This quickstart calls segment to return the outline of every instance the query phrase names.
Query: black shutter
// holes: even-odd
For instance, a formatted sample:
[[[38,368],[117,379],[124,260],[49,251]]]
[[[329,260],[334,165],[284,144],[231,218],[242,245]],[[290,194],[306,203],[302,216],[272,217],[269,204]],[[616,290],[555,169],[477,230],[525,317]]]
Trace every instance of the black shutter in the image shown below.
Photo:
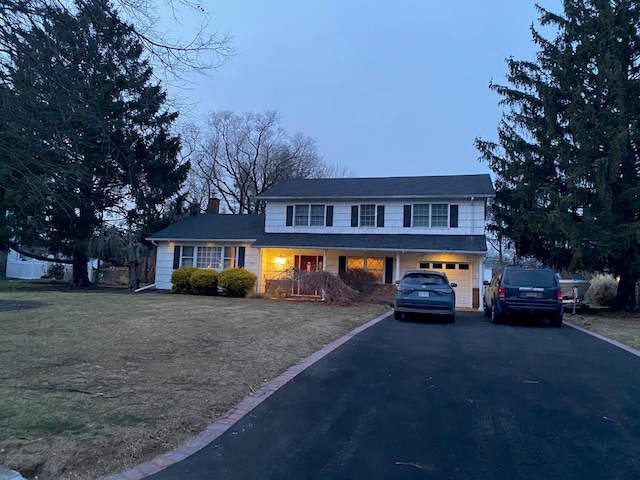
[[[404,205],[403,228],[404,227],[411,227],[412,207],[411,205]]]
[[[326,208],[326,212],[325,225],[329,227],[333,226],[333,206],[329,204]]]
[[[173,265],[173,269],[175,270],[179,268],[180,264],[180,260],[181,248],[179,245],[175,245],[177,246],[174,246]]]
[[[346,256],[339,256],[338,267],[338,273],[340,278],[344,278],[345,277],[346,269]]]
[[[246,247],[242,246],[241,246],[237,248],[237,255],[236,268],[243,268],[245,265],[245,257]]]
[[[295,208],[291,205],[286,207],[286,226],[292,226],[293,224],[293,209]]]
[[[351,227],[358,227],[359,221],[358,217],[359,213],[359,206],[355,205],[351,207]]]
[[[391,284],[393,280],[393,276],[394,258],[392,257],[386,257],[385,260],[385,274],[384,283],[387,284]]]
[[[380,205],[378,206],[377,207],[377,215],[376,226],[379,227],[384,227],[384,217],[385,209],[384,205]]]
[[[458,226],[458,214],[459,206],[457,205],[450,205],[450,227],[455,228],[459,227]]]

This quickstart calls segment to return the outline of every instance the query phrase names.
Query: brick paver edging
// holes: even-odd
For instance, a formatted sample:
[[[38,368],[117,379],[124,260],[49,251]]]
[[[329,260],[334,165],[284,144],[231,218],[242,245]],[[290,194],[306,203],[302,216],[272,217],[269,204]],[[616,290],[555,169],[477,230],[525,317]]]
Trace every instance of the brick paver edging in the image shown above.
[[[640,357],[640,351],[609,338],[587,329],[578,326],[566,321],[564,321],[565,324],[584,333],[588,334],[622,349],[636,356]]]
[[[97,480],[140,480],[186,458],[204,447],[216,439],[243,417],[276,391],[300,373],[355,336],[388,316],[390,312],[382,315],[356,328],[342,337],[325,346],[320,350],[299,362],[246,398],[236,405],[220,418],[206,427],[203,431],[172,451],[161,455],[145,463],[140,464],[128,470],[119,473],[101,477]]]

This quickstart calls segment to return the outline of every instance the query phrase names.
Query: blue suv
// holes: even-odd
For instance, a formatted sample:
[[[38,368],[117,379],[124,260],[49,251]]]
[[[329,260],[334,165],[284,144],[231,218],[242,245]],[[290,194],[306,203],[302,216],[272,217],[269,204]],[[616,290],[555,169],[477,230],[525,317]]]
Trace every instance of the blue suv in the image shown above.
[[[493,276],[491,282],[484,282],[485,287],[484,298],[484,311],[486,316],[491,316],[492,323],[501,323],[509,317],[514,318],[521,316],[536,316],[550,319],[551,327],[561,327],[563,320],[563,309],[562,292],[558,278],[553,270],[546,268],[507,266]]]

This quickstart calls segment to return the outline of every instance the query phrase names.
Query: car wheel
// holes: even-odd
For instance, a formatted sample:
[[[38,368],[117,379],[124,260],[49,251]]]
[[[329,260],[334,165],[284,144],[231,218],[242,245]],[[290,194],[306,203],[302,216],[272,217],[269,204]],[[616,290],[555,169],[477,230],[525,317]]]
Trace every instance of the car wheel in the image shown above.
[[[455,314],[454,314],[447,316],[447,323],[451,324],[455,323]]]
[[[557,315],[557,316],[551,319],[551,326],[557,328],[561,327],[563,322],[563,315]]]
[[[394,310],[394,319],[397,320],[401,320],[402,318],[402,312],[401,312]]]
[[[497,324],[501,323],[502,319],[502,315],[498,314],[497,310],[494,306],[494,308],[491,308],[490,312],[491,318],[492,323]]]

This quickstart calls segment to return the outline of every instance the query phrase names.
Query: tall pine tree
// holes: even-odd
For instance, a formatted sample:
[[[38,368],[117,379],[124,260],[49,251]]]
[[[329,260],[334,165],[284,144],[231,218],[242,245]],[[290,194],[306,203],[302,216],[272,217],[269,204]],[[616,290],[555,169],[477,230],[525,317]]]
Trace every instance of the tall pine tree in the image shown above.
[[[494,228],[513,241],[518,254],[535,256],[559,268],[580,268],[608,271],[620,277],[617,300],[618,307],[631,307],[635,304],[634,287],[640,275],[640,4],[631,0],[565,0],[563,14],[555,14],[539,7],[541,25],[556,30],[553,39],[546,39],[533,28],[533,40],[540,49],[534,62],[508,59],[508,85],[490,85],[502,98],[501,103],[507,109],[498,128],[498,141],[475,140],[482,157],[496,174],[496,200],[494,206]]]
[[[138,230],[162,217],[166,203],[175,199],[187,173],[188,165],[180,165],[178,159],[180,140],[169,132],[177,114],[165,109],[166,96],[159,85],[152,82],[152,69],[143,56],[142,45],[130,26],[123,23],[106,0],[77,0],[75,12],[50,4],[38,22],[16,36],[8,77],[7,106],[4,110],[0,141],[6,146],[11,141],[24,147],[15,149],[14,153],[26,165],[41,166],[34,176],[43,186],[37,195],[33,189],[14,188],[5,193],[5,202],[11,213],[11,234],[24,243],[41,246],[53,253],[60,253],[73,259],[75,285],[89,285],[87,273],[87,249],[91,238],[106,220],[122,219]]]

